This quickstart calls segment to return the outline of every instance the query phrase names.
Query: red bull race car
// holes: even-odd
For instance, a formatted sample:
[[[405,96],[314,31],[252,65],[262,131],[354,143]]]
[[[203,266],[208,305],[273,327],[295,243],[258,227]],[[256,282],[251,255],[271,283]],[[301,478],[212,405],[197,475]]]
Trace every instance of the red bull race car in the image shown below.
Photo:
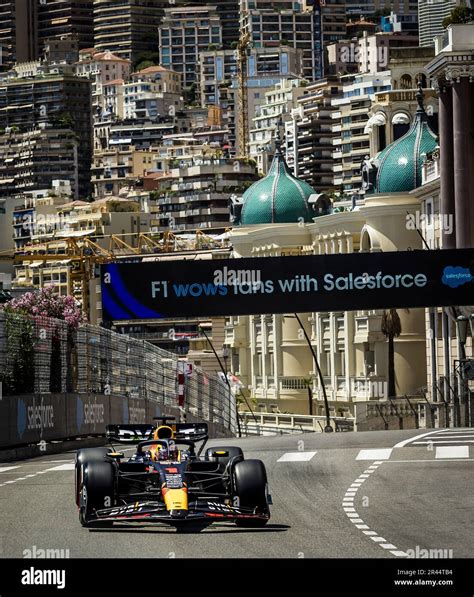
[[[206,423],[173,423],[174,417],[159,417],[160,425],[107,425],[107,435],[112,447],[82,449],[77,452],[75,470],[75,493],[80,523],[86,527],[111,525],[115,523],[163,523],[174,526],[178,530],[197,528],[202,529],[215,522],[231,521],[242,527],[263,527],[269,520],[271,499],[268,492],[267,476],[263,461],[245,458],[240,447],[230,446],[205,449],[209,430]],[[137,442],[135,453],[129,459],[113,447],[113,442]]]

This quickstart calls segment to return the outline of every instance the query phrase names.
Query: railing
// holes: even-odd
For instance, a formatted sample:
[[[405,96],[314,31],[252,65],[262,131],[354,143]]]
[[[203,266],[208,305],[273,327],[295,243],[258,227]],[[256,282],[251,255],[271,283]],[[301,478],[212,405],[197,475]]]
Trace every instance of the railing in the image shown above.
[[[246,435],[259,435],[282,434],[317,432],[323,432],[326,425],[326,416],[316,416],[292,414],[272,413],[261,413],[241,412],[240,415],[242,432]],[[353,431],[355,418],[349,417],[337,417],[331,416],[330,419],[333,430],[338,431]]]

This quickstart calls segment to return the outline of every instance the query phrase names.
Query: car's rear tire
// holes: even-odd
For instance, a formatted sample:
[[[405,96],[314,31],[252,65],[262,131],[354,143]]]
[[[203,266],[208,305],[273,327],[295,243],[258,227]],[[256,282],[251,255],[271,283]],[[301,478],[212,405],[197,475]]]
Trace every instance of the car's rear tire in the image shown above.
[[[81,474],[82,476],[82,466],[84,462],[104,461],[107,453],[108,453],[112,450],[107,447],[99,447],[97,448],[89,448],[81,449],[76,452],[75,479],[75,493],[76,505],[80,506],[80,489],[82,481]]]
[[[95,526],[89,519],[96,509],[97,510],[113,506],[115,502],[115,470],[113,462],[104,459],[104,460],[87,461],[81,464],[82,470],[81,476],[82,480],[80,488],[79,519],[83,526]]]
[[[233,469],[233,476],[234,494],[239,500],[239,507],[255,509],[269,516],[269,509],[267,497],[267,478],[265,466],[261,460],[244,460],[236,463]],[[236,519],[236,525],[241,527],[254,528],[265,526],[269,519]]]

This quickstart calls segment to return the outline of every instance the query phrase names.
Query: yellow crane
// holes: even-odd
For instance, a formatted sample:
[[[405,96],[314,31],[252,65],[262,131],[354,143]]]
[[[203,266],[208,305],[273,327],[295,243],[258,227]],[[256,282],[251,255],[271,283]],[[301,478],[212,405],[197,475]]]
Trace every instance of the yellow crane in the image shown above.
[[[241,31],[240,38],[237,47],[237,67],[238,89],[238,100],[237,104],[238,110],[238,150],[240,157],[247,158],[248,154],[249,131],[248,120],[248,101],[247,80],[248,76],[247,61],[247,51],[250,46],[250,33]]]

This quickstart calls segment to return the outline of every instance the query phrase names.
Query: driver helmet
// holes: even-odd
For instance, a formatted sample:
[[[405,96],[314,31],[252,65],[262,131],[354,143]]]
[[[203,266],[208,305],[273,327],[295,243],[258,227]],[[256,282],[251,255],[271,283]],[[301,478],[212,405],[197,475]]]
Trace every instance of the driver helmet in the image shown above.
[[[171,440],[168,445],[169,451],[169,459],[177,461],[178,460],[179,452],[175,442]]]
[[[151,446],[150,447],[150,454],[151,460],[155,461],[156,462],[161,461],[168,460],[169,456],[168,455],[168,451],[164,445],[160,444],[155,444]]]

